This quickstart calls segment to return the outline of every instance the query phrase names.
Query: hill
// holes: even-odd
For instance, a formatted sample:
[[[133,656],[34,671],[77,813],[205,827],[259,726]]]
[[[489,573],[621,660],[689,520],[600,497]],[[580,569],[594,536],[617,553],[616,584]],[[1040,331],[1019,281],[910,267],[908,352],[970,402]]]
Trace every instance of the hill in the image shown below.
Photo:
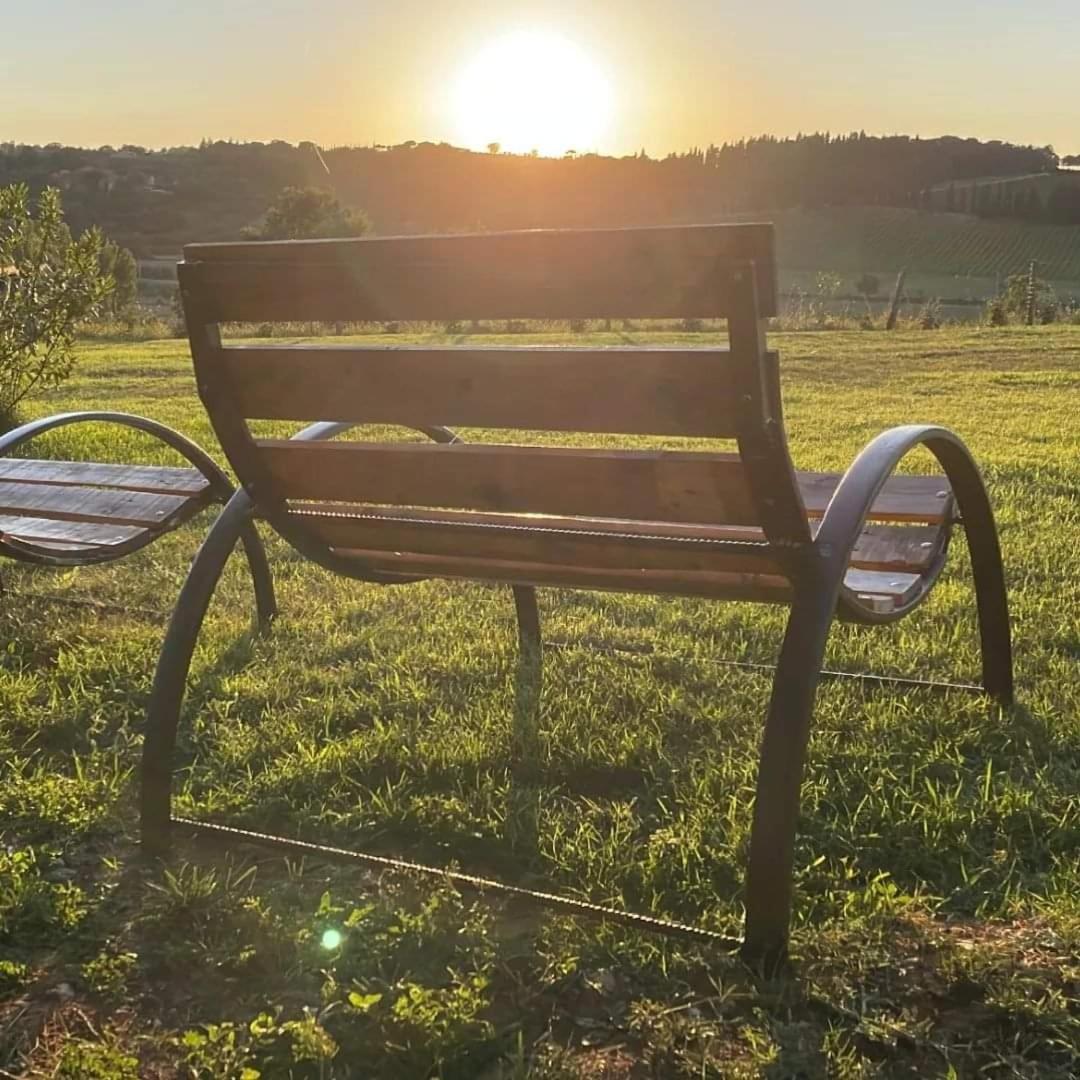
[[[70,222],[78,229],[94,224],[140,257],[177,252],[187,240],[235,240],[243,227],[257,221],[286,185],[316,185],[330,189],[346,206],[365,210],[381,233],[431,232],[715,221],[727,214],[803,208],[919,206],[922,191],[938,183],[982,176],[1022,176],[1055,170],[1058,160],[1051,150],[950,137],[926,140],[904,136],[877,137],[855,132],[850,136],[804,135],[789,139],[763,137],[656,158],[641,154],[618,158],[569,152],[561,158],[468,151],[444,144],[410,142],[395,146],[317,148],[314,144],[207,142],[203,146],[152,150],[136,146],[88,148],[0,144],[0,183],[27,182],[34,191],[51,184],[62,189]]]

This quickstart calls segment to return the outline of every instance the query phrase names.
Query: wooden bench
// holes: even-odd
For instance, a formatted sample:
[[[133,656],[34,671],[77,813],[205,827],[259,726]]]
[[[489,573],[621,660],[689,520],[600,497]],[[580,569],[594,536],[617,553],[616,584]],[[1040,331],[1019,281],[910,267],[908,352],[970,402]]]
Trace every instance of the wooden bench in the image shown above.
[[[745,954],[772,964],[786,951],[800,782],[826,637],[834,615],[865,624],[895,623],[917,607],[938,579],[959,514],[965,523],[977,590],[985,689],[1002,703],[1013,699],[1006,595],[993,516],[979,473],[957,436],[930,425],[895,428],[872,441],[844,476],[795,472],[789,457],[782,414],[777,354],[765,346],[765,319],[778,311],[772,227],[739,225],[189,246],[178,272],[201,398],[243,487],[212,532],[180,599],[157,670],[142,767],[142,828],[145,847],[161,852],[168,842],[173,745],[190,657],[214,584],[239,529],[256,513],[309,560],[349,577],[388,584],[439,576],[512,585],[524,648],[541,646],[534,586],[555,586],[778,603],[792,606],[764,732],[747,883]],[[638,347],[224,346],[217,328],[222,322],[727,317],[728,348]],[[724,440],[678,449],[561,445],[462,441],[449,428],[456,427]],[[930,447],[946,476],[891,475],[902,457],[918,444]],[[364,425],[411,425],[429,442],[331,437]],[[292,439],[259,437],[248,424],[255,420],[319,421]]]
[[[83,411],[54,415],[24,424],[0,436],[0,554],[33,565],[73,567],[111,562],[140,550],[213,504],[227,504],[235,489],[213,460],[188,438],[155,421],[125,413]],[[146,433],[164,443],[190,462],[190,467],[116,464],[9,456],[46,432],[77,424],[106,423]],[[260,625],[267,626],[275,613],[274,593],[265,555],[256,530],[250,524],[238,533],[250,561]]]

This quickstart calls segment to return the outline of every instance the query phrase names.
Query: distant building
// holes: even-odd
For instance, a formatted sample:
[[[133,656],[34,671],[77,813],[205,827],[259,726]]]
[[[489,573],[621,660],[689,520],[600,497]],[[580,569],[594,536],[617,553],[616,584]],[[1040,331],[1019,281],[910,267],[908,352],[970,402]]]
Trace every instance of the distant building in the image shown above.
[[[982,217],[999,217],[1064,224],[1080,224],[1080,170],[1060,169],[1054,172],[1005,177],[984,177],[956,180],[936,185],[922,192],[921,208],[934,211],[972,214]]]

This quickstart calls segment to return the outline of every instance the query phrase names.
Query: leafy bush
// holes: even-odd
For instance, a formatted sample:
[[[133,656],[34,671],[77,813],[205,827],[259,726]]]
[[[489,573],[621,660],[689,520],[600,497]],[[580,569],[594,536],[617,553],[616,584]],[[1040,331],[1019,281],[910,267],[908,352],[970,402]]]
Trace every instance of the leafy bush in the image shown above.
[[[55,388],[69,376],[74,364],[73,344],[77,323],[98,313],[114,290],[114,280],[100,265],[107,245],[96,229],[88,230],[74,240],[64,220],[59,192],[50,188],[41,193],[33,216],[27,185],[19,184],[0,189],[0,417],[9,419],[20,402],[33,390]]]
[[[927,330],[940,329],[943,320],[940,300],[931,297],[921,308],[918,319],[920,329]]]
[[[1025,271],[1010,275],[1001,294],[990,303],[993,310],[988,310],[989,320],[992,325],[1004,325],[1010,321],[1025,322],[1027,318],[1029,285],[1029,275]],[[1061,306],[1052,285],[1042,278],[1034,277],[1034,313],[1036,321],[1045,324],[1057,322]]]
[[[269,208],[262,223],[243,230],[245,239],[272,240],[362,236],[371,230],[371,222],[363,212],[344,207],[332,193],[321,188],[289,186],[283,189]]]

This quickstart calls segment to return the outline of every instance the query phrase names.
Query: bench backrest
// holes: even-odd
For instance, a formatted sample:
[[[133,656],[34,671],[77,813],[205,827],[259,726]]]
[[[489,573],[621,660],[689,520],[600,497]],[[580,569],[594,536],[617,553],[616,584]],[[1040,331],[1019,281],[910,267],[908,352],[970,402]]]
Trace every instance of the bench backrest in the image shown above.
[[[300,500],[680,522],[761,525],[770,542],[788,550],[810,540],[786,445],[781,414],[777,358],[764,347],[764,319],[778,310],[772,226],[724,225],[285,242],[189,245],[178,272],[199,389],[228,459],[264,514],[292,543],[317,556],[319,545],[289,508]],[[626,318],[706,318],[727,317],[730,349],[625,346],[616,348],[345,347],[322,344],[295,346],[223,346],[217,326],[222,322]],[[302,444],[253,436],[248,420],[336,421],[428,427],[436,425],[617,434],[734,438],[740,453],[688,452],[356,441]]]

